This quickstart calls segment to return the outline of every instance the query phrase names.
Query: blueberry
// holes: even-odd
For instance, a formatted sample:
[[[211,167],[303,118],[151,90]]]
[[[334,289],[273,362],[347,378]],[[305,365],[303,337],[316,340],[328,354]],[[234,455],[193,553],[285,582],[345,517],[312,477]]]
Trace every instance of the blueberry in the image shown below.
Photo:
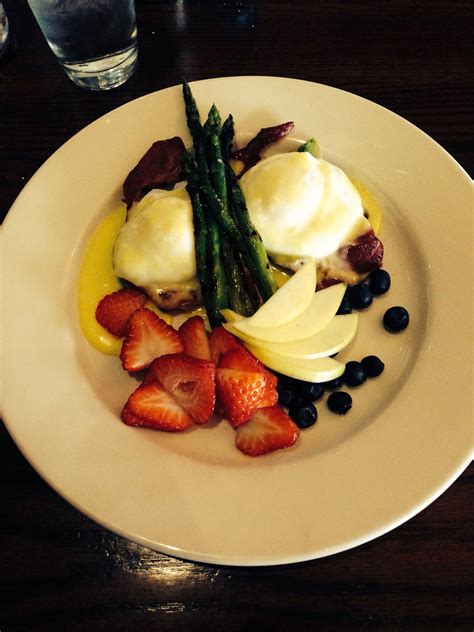
[[[393,332],[398,332],[404,330],[408,326],[409,320],[409,314],[407,310],[403,307],[399,306],[395,306],[388,309],[385,313],[383,317],[383,324],[386,330]]]
[[[317,401],[322,397],[324,392],[324,388],[321,383],[302,382],[298,387],[298,394],[304,399],[311,401]]]
[[[359,386],[364,383],[367,377],[366,372],[363,367],[362,364],[356,361],[348,361],[346,365],[345,371],[343,375],[343,380],[346,385],[353,387]]]
[[[315,406],[311,402],[298,400],[291,405],[289,409],[289,415],[299,428],[306,428],[311,426],[317,421],[317,411]]]
[[[294,401],[295,395],[294,391],[287,387],[282,387],[278,389],[278,401],[282,406],[287,407]]]
[[[333,412],[337,414],[344,415],[351,409],[352,405],[352,399],[349,393],[341,391],[330,394],[327,401],[328,408]]]
[[[339,315],[343,315],[350,314],[352,311],[352,304],[350,299],[349,288],[345,290],[345,292],[340,305],[337,311],[338,316]]]
[[[385,367],[384,363],[375,355],[365,356],[361,361],[361,364],[365,371],[368,377],[373,378],[379,376],[383,371]]]
[[[335,390],[339,388],[343,385],[343,381],[342,376],[333,379],[322,384],[326,390]]]
[[[350,300],[353,308],[358,309],[365,309],[369,307],[372,303],[373,299],[373,295],[371,290],[369,286],[364,284],[358,284],[350,287]]]
[[[371,290],[374,295],[380,295],[384,294],[390,289],[391,281],[389,273],[381,269],[379,269],[372,272],[369,276],[369,286]]]

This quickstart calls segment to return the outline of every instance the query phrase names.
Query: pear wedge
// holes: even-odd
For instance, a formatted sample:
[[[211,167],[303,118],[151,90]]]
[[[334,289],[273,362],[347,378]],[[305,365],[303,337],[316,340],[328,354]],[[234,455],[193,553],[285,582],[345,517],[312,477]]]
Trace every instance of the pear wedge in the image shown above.
[[[345,364],[329,357],[314,359],[306,359],[304,360],[291,358],[250,345],[245,343],[246,348],[267,367],[284,375],[309,382],[323,382],[331,380],[342,375],[345,369]]]
[[[223,324],[226,329],[244,342],[254,347],[294,359],[315,359],[330,356],[347,346],[355,336],[358,325],[358,313],[344,315],[337,315],[322,329],[311,336],[302,340],[277,343],[257,340],[241,332],[231,323]]]
[[[228,321],[233,320],[233,325],[237,330],[258,341],[275,342],[279,343],[300,340],[310,337],[325,327],[334,317],[338,309],[347,285],[340,283],[314,293],[308,307],[290,321],[281,325],[264,327],[253,325],[249,322],[251,318],[242,318],[230,310],[222,310],[223,317]]]
[[[316,290],[317,278],[316,264],[315,261],[309,261],[301,268],[260,307],[255,314],[247,319],[248,324],[252,326],[265,327],[273,327],[280,326],[293,320],[308,307]]]

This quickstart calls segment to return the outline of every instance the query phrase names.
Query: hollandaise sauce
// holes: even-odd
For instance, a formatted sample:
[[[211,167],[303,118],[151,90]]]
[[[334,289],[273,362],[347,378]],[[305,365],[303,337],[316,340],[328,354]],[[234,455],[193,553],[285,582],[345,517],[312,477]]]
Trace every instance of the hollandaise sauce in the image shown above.
[[[382,210],[376,198],[363,184],[350,175],[349,178],[353,185],[359,193],[364,210],[375,234],[378,236],[380,232],[382,220]]]

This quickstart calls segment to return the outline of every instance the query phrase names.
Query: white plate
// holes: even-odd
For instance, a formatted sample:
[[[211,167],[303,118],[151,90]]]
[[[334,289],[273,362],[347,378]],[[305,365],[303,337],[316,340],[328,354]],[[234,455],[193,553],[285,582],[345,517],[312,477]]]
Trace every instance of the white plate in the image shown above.
[[[122,406],[136,383],[121,370],[117,358],[102,356],[87,345],[78,328],[74,290],[84,245],[97,223],[120,200],[122,180],[154,140],[178,135],[188,139],[180,90],[177,86],[138,99],[97,120],[68,141],[39,170],[19,196],[4,224],[3,411],[8,429],[24,455],[49,484],[78,509],[112,531],[157,550],[191,560],[233,565],[262,565],[295,562],[329,555],[371,540],[402,523],[429,504],[458,477],[471,459],[470,375],[471,361],[469,300],[471,179],[441,147],[411,124],[379,106],[351,94],[322,85],[282,78],[237,77],[196,82],[192,87],[203,116],[214,101],[224,116],[232,112],[241,135],[256,132],[260,127],[295,120],[295,138],[318,137],[325,156],[357,176],[377,194],[384,208],[385,267],[392,273],[393,288],[361,317],[360,332],[345,357],[356,359],[373,352],[385,360],[386,372],[353,392],[354,407],[346,417],[332,416],[320,402],[318,424],[303,432],[295,447],[253,460],[234,448],[234,431],[225,423],[175,435],[127,427],[117,419]],[[412,318],[408,330],[396,335],[385,332],[379,322],[387,306],[406,305]]]

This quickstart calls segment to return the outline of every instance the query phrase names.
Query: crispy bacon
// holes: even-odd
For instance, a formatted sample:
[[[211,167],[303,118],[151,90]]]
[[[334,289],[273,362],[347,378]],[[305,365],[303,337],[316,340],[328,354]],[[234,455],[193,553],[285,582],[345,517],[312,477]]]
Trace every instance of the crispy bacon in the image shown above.
[[[294,123],[290,121],[276,126],[261,129],[259,133],[244,147],[233,152],[231,157],[244,162],[244,168],[239,175],[240,176],[262,159],[260,153],[269,145],[276,142],[286,136],[294,127]]]
[[[370,230],[358,237],[351,243],[341,247],[334,253],[321,261],[319,275],[318,290],[340,282],[344,282],[350,285],[360,282],[372,271],[381,267],[383,258],[383,243],[375,236],[374,231]]]
[[[129,210],[133,203],[139,201],[148,191],[161,185],[174,184],[183,179],[182,164],[182,157],[185,147],[181,138],[174,137],[169,139],[156,141],[144,155],[128,175],[123,185],[124,200]]]

